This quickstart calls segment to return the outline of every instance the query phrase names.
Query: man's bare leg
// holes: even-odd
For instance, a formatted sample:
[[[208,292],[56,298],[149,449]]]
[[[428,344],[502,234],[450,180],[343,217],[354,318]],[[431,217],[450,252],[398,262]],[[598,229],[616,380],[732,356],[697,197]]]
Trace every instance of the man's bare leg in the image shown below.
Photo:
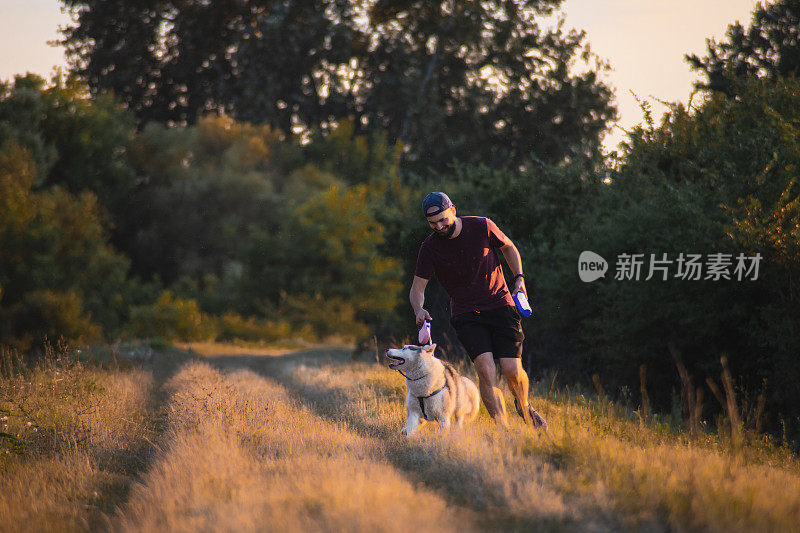
[[[477,371],[479,382],[479,389],[482,400],[492,418],[507,427],[506,411],[503,398],[501,392],[496,385],[496,368],[492,352],[484,352],[475,358],[473,362]]]
[[[529,379],[521,364],[521,359],[517,358],[500,358],[500,362],[501,370],[509,386],[511,392],[521,407],[524,419],[526,423],[530,423],[528,412]]]
[[[542,417],[533,408],[529,406],[529,378],[522,366],[520,358],[500,358],[500,364],[502,372],[506,379],[510,389],[516,400],[516,405],[519,406],[518,411],[521,415],[527,424],[531,424],[535,427],[546,427],[546,423]]]

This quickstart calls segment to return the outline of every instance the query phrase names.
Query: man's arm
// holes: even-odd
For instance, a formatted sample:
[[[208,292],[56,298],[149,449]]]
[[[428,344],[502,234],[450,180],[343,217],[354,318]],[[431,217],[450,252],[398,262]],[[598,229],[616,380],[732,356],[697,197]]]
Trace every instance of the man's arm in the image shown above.
[[[515,277],[520,274],[523,274],[522,267],[521,257],[518,250],[510,239],[507,244],[499,248],[506,260],[514,276],[515,276],[514,281],[515,286],[512,294],[522,290],[527,297],[527,292],[524,277]]]
[[[421,326],[424,320],[432,320],[431,316],[423,307],[425,296],[425,289],[429,280],[416,276],[414,276],[409,296],[410,301],[416,320],[417,326]]]

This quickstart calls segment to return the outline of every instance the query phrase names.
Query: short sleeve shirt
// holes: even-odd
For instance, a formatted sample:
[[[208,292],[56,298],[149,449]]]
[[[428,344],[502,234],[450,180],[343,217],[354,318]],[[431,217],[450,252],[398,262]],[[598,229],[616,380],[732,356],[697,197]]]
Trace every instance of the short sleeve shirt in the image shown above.
[[[482,217],[461,217],[462,229],[458,236],[452,239],[440,237],[433,233],[427,237],[420,248],[414,276],[429,280],[435,275],[451,298],[451,314],[456,315],[467,312],[487,310],[514,304],[503,275],[502,267],[495,250],[511,242],[492,220]]]

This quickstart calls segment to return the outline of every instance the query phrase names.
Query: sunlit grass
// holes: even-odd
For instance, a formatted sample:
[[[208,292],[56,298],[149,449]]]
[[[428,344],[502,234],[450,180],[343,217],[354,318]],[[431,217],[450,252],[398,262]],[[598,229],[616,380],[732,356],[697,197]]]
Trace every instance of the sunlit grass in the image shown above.
[[[534,404],[549,422],[548,435],[532,432],[514,420],[508,432],[491,423],[484,414],[462,439],[440,439],[437,428],[430,428],[418,439],[397,447],[402,467],[422,467],[430,476],[430,482],[441,484],[451,496],[479,509],[498,505],[506,516],[522,522],[534,522],[546,517],[568,524],[595,519],[627,527],[646,528],[658,524],[678,528],[747,531],[781,531],[791,529],[800,521],[800,471],[797,460],[783,451],[759,445],[734,447],[718,436],[708,434],[696,439],[662,425],[638,422],[621,408],[597,400],[587,401],[583,395],[550,394],[551,398],[533,397]],[[403,426],[405,386],[399,375],[374,365],[323,365],[316,367],[301,363],[287,374],[286,378],[331,413],[373,434],[389,436]],[[440,482],[446,463],[455,470],[446,473],[453,482]],[[481,488],[491,487],[491,496],[481,497]],[[512,400],[506,391],[506,404]]]
[[[442,498],[428,489],[411,483],[381,459],[374,442],[361,438],[346,427],[322,420],[289,396],[282,387],[245,369],[226,376],[204,364],[188,364],[170,381],[169,424],[162,453],[134,491],[131,500],[121,514],[120,523],[125,530],[246,530],[307,531],[376,530],[402,531],[423,529],[431,521],[441,524],[445,530],[470,529],[470,523],[446,505]]]
[[[153,379],[149,372],[139,369],[125,370],[103,370],[79,365],[62,357],[58,360],[48,358],[37,368],[0,379],[0,429],[3,433],[0,443],[0,530],[59,531],[82,530],[96,527],[104,521],[105,514],[124,498],[135,471],[140,467],[150,445],[148,437],[153,437]]]
[[[783,531],[795,529],[800,521],[800,462],[786,450],[754,440],[739,442],[708,432],[691,437],[671,422],[654,417],[640,418],[628,409],[577,389],[551,389],[548,383],[535,383],[532,401],[550,424],[547,434],[527,427],[512,411],[508,430],[492,421],[483,408],[477,420],[465,429],[443,434],[435,424],[428,424],[410,440],[399,433],[405,422],[405,379],[382,365],[351,361],[349,350],[319,348],[286,355],[253,352],[231,353],[227,346],[207,346],[205,363],[175,349],[144,351],[123,365],[98,368],[74,363],[49,365],[0,379],[0,405],[4,436],[0,442],[0,530],[26,528],[37,530],[222,530],[226,531],[519,530],[563,531],[644,530]],[[171,376],[162,387],[154,376]],[[114,357],[126,357],[124,350],[113,348]]]

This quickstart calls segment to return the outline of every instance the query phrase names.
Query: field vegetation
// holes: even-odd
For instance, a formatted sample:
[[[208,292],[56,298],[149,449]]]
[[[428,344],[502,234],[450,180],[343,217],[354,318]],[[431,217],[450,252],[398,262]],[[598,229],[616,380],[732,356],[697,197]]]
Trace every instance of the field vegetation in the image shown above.
[[[354,362],[349,349],[320,348],[297,351],[242,350],[207,344],[191,346],[191,351],[139,346],[94,351],[92,364],[82,363],[75,353],[52,353],[35,367],[6,372],[0,387],[5,427],[1,439],[0,523],[12,530],[22,523],[39,530],[306,530],[397,531],[417,528],[450,530],[641,531],[788,531],[800,520],[800,463],[790,452],[768,441],[704,432],[691,435],[670,421],[642,415],[586,391],[551,388],[551,383],[537,382],[531,399],[550,424],[547,432],[536,432],[514,418],[507,430],[491,421],[483,408],[477,421],[463,431],[444,434],[430,423],[413,439],[403,437],[405,385],[399,374],[373,362]]]

